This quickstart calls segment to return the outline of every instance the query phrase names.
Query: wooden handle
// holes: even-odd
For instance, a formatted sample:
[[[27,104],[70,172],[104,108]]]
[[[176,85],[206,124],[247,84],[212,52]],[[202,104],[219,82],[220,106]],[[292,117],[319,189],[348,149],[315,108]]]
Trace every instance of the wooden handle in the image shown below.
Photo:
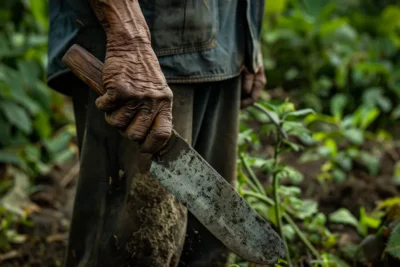
[[[99,94],[101,95],[105,94],[106,91],[103,86],[102,75],[103,63],[91,54],[86,50],[80,46],[75,44],[69,49],[63,57],[62,62],[77,76]]]

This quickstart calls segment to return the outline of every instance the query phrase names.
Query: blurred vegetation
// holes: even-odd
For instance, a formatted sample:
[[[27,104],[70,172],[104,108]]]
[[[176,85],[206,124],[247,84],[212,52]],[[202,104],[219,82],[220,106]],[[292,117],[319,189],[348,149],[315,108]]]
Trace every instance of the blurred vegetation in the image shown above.
[[[321,211],[319,201],[305,195],[301,188],[308,175],[299,171],[293,162],[286,162],[284,158],[294,154],[301,164],[316,161],[321,165],[315,179],[321,193],[328,192],[327,187],[343,184],[354,175],[354,168],[360,168],[373,178],[381,172],[383,154],[397,145],[397,123],[400,118],[400,63],[399,59],[400,35],[400,1],[389,0],[267,0],[262,36],[264,61],[268,80],[268,88],[257,105],[242,112],[238,166],[238,190],[265,219],[270,221],[286,240],[290,257],[285,259],[291,266],[349,266],[356,264],[388,263],[388,258],[400,259],[400,226],[396,223],[400,216],[400,198],[394,195],[388,199],[381,199],[373,210],[362,206],[355,211],[339,205],[334,212]],[[40,190],[34,181],[39,177],[48,174],[51,169],[76,155],[77,149],[74,141],[75,129],[69,100],[46,87],[45,74],[47,55],[47,33],[48,29],[47,0],[9,0],[0,2],[0,254],[25,242],[28,237],[23,227],[34,227],[29,215],[38,209],[28,200],[31,193]],[[351,228],[358,241],[343,243],[344,233],[335,231],[334,225]],[[393,186],[400,185],[400,163],[393,165]],[[238,266],[255,266],[238,259],[233,259]]]
[[[75,134],[72,113],[65,98],[49,89],[45,81],[45,71],[47,59],[47,40],[48,24],[47,1],[27,0],[1,1],[0,6],[0,197],[2,195],[0,213],[0,250],[9,248],[9,242],[21,242],[26,239],[15,232],[16,225],[21,224],[27,225],[26,220],[30,212],[29,207],[28,195],[36,190],[33,179],[38,176],[47,174],[55,164],[59,164],[70,158],[77,152],[72,140]]]

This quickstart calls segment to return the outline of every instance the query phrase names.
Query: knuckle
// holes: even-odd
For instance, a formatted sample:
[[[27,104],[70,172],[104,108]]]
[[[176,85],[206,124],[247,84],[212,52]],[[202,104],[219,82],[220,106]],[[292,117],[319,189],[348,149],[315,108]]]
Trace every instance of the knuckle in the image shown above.
[[[148,130],[147,127],[146,127],[142,125],[138,125],[129,129],[127,134],[130,139],[135,140],[140,140],[144,139],[146,135]]]
[[[166,126],[164,127],[159,127],[156,131],[155,129],[152,135],[153,135],[153,139],[159,141],[165,141],[169,139],[171,135],[170,128]]]
[[[110,116],[106,115],[106,119],[107,123],[111,125],[113,127],[120,129],[125,127],[126,123],[123,121],[119,119],[114,118]]]

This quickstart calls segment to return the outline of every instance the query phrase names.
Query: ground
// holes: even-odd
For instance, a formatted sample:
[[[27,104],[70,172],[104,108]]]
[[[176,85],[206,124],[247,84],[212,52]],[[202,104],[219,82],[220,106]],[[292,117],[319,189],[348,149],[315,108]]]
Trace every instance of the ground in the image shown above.
[[[54,169],[49,176],[36,178],[36,183],[41,185],[41,190],[31,195],[31,200],[40,206],[40,212],[31,215],[35,224],[34,228],[21,229],[29,235],[27,242],[8,251],[1,251],[0,256],[0,265],[6,267],[32,267],[36,266],[49,267],[62,266],[64,253],[68,239],[67,231],[73,203],[73,194],[76,183],[76,178],[78,170],[77,159]],[[302,172],[305,176],[301,186],[306,198],[311,198],[319,202],[319,209],[327,214],[341,207],[345,207],[358,217],[360,206],[364,206],[368,212],[375,208],[377,201],[387,198],[400,195],[400,187],[395,185],[393,181],[393,166],[400,158],[400,147],[395,147],[385,152],[382,158],[380,171],[377,176],[371,176],[364,167],[356,164],[346,180],[341,184],[333,182],[327,182],[323,188],[315,178],[320,169],[321,162],[299,163],[299,155],[295,153],[286,155],[284,161]],[[353,228],[341,226],[332,226],[332,231],[341,233],[341,242],[345,243],[349,240],[357,240],[357,236]]]

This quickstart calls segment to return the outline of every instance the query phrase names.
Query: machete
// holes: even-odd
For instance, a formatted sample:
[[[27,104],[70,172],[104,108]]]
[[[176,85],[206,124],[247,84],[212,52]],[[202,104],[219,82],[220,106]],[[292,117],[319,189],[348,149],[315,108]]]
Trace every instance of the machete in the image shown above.
[[[241,257],[249,261],[262,264],[273,264],[285,257],[285,245],[277,233],[273,230],[269,224],[262,219],[223,177],[218,174],[179,134],[173,131],[171,137],[160,151],[154,156],[150,172],[159,182],[187,207],[190,212],[217,238],[230,250]],[[102,73],[103,63],[81,47],[74,44],[63,57],[63,62],[76,75],[100,95],[105,93],[102,81]]]

